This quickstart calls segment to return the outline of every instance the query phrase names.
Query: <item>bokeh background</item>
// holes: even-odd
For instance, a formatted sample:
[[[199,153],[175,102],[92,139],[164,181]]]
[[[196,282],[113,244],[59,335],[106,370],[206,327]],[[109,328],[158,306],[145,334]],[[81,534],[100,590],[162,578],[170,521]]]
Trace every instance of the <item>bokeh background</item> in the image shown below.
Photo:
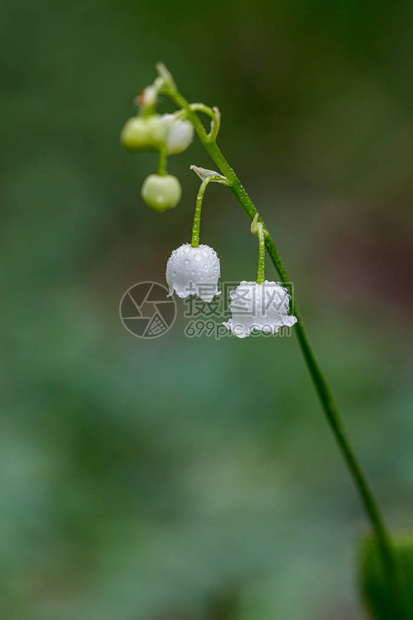
[[[408,0],[395,2],[222,0],[218,2],[93,0],[87,2],[2,0],[0,7],[2,30],[0,232],[3,319],[0,324],[2,345],[0,463],[0,580],[2,615],[13,620],[357,620],[365,617],[356,589],[357,542],[369,525],[325,422],[294,338],[185,338],[181,301],[177,323],[164,337],[151,341],[135,339],[123,327],[117,314],[121,296],[132,284],[148,279],[164,283],[165,264],[171,250],[188,240],[198,182],[188,165],[212,166],[198,142],[168,165],[184,184],[183,200],[176,210],[159,216],[143,206],[139,191],[145,176],[156,169],[156,155],[133,155],[121,149],[118,136],[125,120],[134,113],[132,98],[155,77],[154,63],[162,59],[173,72],[182,92],[191,100],[220,106],[223,120],[219,143],[260,209],[284,256],[314,345],[389,523],[395,530],[413,527],[412,395],[413,5]],[[255,278],[257,249],[245,216],[228,191],[215,185],[206,192],[201,237],[219,252],[225,281]],[[276,277],[269,263],[266,274]]]

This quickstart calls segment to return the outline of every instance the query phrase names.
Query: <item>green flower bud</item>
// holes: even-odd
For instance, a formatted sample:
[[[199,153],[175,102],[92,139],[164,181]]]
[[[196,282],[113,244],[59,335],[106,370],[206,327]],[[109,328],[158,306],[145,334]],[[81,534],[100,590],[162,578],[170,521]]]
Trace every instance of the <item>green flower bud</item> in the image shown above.
[[[178,204],[181,198],[182,190],[179,180],[174,175],[166,175],[150,174],[145,180],[142,187],[141,194],[143,199],[147,205],[156,211],[161,212],[174,207]]]
[[[168,130],[161,116],[156,114],[148,117],[132,117],[126,123],[121,134],[121,141],[124,147],[130,151],[159,150],[163,148],[165,144]]]

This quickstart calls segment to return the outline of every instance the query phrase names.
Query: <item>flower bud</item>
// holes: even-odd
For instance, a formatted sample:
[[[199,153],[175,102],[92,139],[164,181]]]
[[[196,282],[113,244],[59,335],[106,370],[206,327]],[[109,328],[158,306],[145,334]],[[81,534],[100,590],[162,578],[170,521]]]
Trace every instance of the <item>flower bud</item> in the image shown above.
[[[182,299],[194,294],[201,298],[203,301],[210,302],[214,296],[220,294],[217,287],[220,274],[220,261],[217,254],[213,248],[202,244],[198,247],[193,247],[187,243],[173,251],[167,263],[166,274],[166,278],[171,295],[174,291]]]
[[[147,205],[156,211],[161,212],[174,207],[179,203],[182,193],[181,185],[177,177],[170,175],[166,175],[150,174],[145,180],[142,187],[141,194],[143,199]]]
[[[126,123],[121,133],[121,141],[124,147],[130,151],[156,150],[160,150],[165,144],[168,131],[164,121],[160,115],[155,114],[148,117],[132,117]]]
[[[254,330],[275,334],[283,326],[292,327],[297,321],[296,317],[288,314],[291,297],[285,288],[279,283],[266,281],[262,284],[255,282],[242,281],[239,286],[230,292],[232,317],[228,322],[223,323],[233,334],[240,338],[246,338]]]
[[[194,133],[193,125],[188,120],[182,119],[176,119],[175,115],[171,114],[166,114],[162,117],[167,128],[167,132],[166,144],[167,154],[177,154],[183,152],[189,146],[193,139]]]

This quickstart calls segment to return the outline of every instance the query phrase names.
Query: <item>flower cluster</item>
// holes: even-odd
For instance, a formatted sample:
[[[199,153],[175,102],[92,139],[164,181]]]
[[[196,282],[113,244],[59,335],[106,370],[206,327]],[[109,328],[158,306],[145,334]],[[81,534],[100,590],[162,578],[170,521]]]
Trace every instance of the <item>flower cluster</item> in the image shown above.
[[[242,281],[230,294],[231,299],[230,308],[233,317],[222,324],[235,335],[240,338],[249,337],[254,330],[269,333],[276,334],[281,327],[292,327],[297,321],[296,317],[288,314],[291,297],[281,283],[266,280],[259,283],[255,281]],[[206,302],[211,302],[215,296],[221,294],[218,290],[218,284],[220,276],[220,261],[214,249],[206,245],[194,247],[187,243],[172,252],[166,266],[166,279],[171,294],[175,293],[181,298],[186,298],[191,295],[195,295]]]
[[[146,204],[159,213],[175,207],[179,203],[182,192],[179,180],[174,176],[166,173],[166,157],[183,152],[191,144],[194,133],[194,126],[187,116],[193,120],[193,111],[202,111],[211,117],[211,131],[202,138],[208,141],[215,141],[220,125],[220,114],[218,108],[209,108],[201,104],[187,104],[176,113],[160,115],[155,111],[159,93],[173,94],[175,87],[172,78],[163,65],[158,68],[160,75],[153,84],[145,89],[138,99],[139,114],[126,122],[121,134],[121,141],[128,151],[159,151],[159,164],[158,173],[149,175],[143,183],[141,194]],[[256,214],[250,231],[257,236],[259,241],[259,257],[257,281],[243,281],[230,293],[232,318],[224,324],[236,337],[245,338],[254,330],[275,334],[283,326],[293,326],[298,319],[288,314],[291,296],[280,283],[265,281],[264,276],[265,246],[266,230]],[[220,260],[214,249],[199,242],[199,233],[202,203],[207,185],[211,182],[231,185],[226,177],[216,172],[191,166],[202,180],[197,196],[191,243],[186,243],[173,251],[167,263],[166,278],[170,294],[176,293],[182,299],[194,294],[209,304],[219,293],[218,288],[220,273]]]
[[[143,184],[141,194],[144,201],[149,207],[158,212],[162,212],[174,207],[179,203],[182,193],[181,185],[177,177],[166,173],[166,159],[168,155],[178,154],[186,150],[193,140],[194,130],[192,124],[178,113],[160,115],[155,112],[155,106],[157,101],[158,93],[154,85],[146,88],[138,99],[139,109],[138,115],[129,119],[126,123],[121,133],[121,141],[124,147],[130,152],[151,151],[158,151],[160,155],[160,160],[158,173],[149,175]]]

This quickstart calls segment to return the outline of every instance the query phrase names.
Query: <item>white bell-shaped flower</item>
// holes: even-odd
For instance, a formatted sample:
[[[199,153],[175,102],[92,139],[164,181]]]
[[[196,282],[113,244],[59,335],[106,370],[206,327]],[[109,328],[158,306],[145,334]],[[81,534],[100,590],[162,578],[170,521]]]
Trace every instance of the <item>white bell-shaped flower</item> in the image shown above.
[[[167,127],[168,131],[166,139],[166,151],[167,155],[180,153],[187,149],[193,140],[194,132],[194,128],[190,121],[183,119],[177,119],[174,114],[165,114],[162,118]]]
[[[188,243],[173,251],[167,263],[166,274],[166,278],[171,295],[174,291],[181,298],[185,298],[191,295],[196,295],[204,301],[209,302],[218,294],[218,281],[220,277],[220,261],[217,254],[214,249],[206,245],[199,245],[199,247],[193,247]]]
[[[230,294],[231,300],[230,307],[233,317],[223,324],[239,338],[246,338],[254,330],[275,334],[283,326],[292,327],[297,321],[296,317],[288,314],[291,297],[286,290],[280,283],[265,281],[260,285],[256,282],[242,281]]]

